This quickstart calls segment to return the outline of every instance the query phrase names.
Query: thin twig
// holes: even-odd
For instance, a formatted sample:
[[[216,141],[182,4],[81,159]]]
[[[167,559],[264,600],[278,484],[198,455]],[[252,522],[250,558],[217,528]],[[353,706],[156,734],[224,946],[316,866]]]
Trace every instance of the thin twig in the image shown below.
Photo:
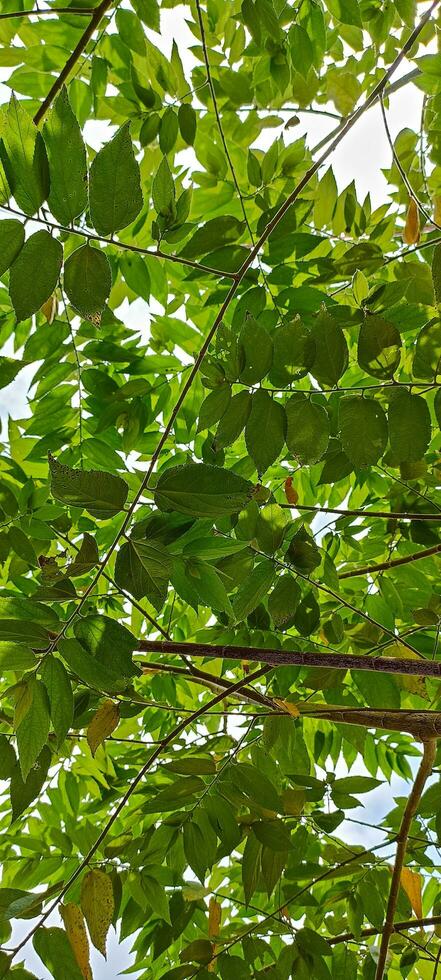
[[[66,226],[34,216],[31,221],[62,232],[78,236],[90,241],[95,241],[118,248],[118,249],[138,254],[151,256],[158,259],[163,259],[195,269],[201,272],[205,272],[220,277],[235,279],[235,273],[221,271],[174,254],[168,254],[159,249],[145,249],[135,245],[103,237],[84,229],[71,226]],[[6,204],[1,204],[0,208],[8,211],[24,219],[29,218],[24,213]]]
[[[400,885],[401,875],[406,854],[409,833],[412,821],[418,807],[425,784],[431,773],[436,754],[437,746],[437,740],[431,738],[424,742],[422,759],[410,794],[404,811],[397,842],[397,848],[384,925],[376,969],[375,980],[383,980],[390,939],[394,930],[394,921]]]
[[[52,104],[55,98],[86,47],[88,42],[113,1],[111,0],[103,0],[94,10],[89,23],[60,73],[53,83],[46,97],[34,116],[34,123],[38,125]]]
[[[441,521],[441,513],[427,514],[409,512],[391,511],[392,512],[363,509],[353,509],[333,508],[324,506],[320,506],[300,504],[279,503],[278,506],[285,509],[304,511],[310,511],[317,515],[321,513],[337,514],[346,517],[383,518],[389,520],[395,519],[400,520],[406,520],[437,521]]]
[[[435,555],[441,551],[441,543],[427,549],[422,550],[411,555],[389,560],[384,562],[373,565],[338,573],[339,579],[345,579],[358,576],[366,575],[403,565]]]
[[[93,7],[89,8],[61,7],[53,7],[45,9],[40,9],[37,7],[30,10],[18,11],[12,11],[5,13],[0,13],[0,20],[17,19],[22,19],[33,16],[43,17],[49,15],[65,15],[90,16],[94,14],[97,9]]]

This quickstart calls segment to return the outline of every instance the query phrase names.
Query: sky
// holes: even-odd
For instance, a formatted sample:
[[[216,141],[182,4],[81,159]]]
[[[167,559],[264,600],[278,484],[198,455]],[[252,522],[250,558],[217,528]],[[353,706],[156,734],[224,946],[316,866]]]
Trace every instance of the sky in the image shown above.
[[[358,198],[362,200],[369,191],[374,209],[387,201],[387,183],[380,170],[391,165],[391,151],[384,132],[379,106],[369,110],[345,138],[332,156],[332,165],[340,191],[355,178]],[[177,43],[187,74],[195,62],[188,49],[195,41],[185,22],[186,9],[182,6],[161,11],[161,36],[147,31],[153,41],[168,55],[174,39]],[[418,128],[423,95],[413,86],[408,86],[391,96],[388,118],[393,139],[403,127]],[[365,807],[352,811],[352,818],[379,824],[384,815],[392,808],[392,796],[408,795],[408,785],[393,775],[390,785],[385,782],[365,798]],[[95,980],[113,980],[130,965],[130,939],[119,945],[112,929],[108,943],[109,952],[107,962],[94,949],[91,960]],[[32,365],[22,371],[15,382],[0,391],[0,419],[5,422],[9,413],[16,420],[29,414],[27,403],[27,389],[37,366]],[[289,143],[304,134],[309,146],[313,146],[335,127],[335,120],[308,114],[300,114],[301,124],[284,135]],[[347,842],[371,847],[381,841],[382,833],[365,829],[355,823],[344,822],[336,832]],[[138,300],[130,305],[126,302],[118,313],[128,325],[138,325],[140,317],[148,317],[148,309],[143,300]],[[85,139],[96,150],[109,135],[104,123],[88,122],[86,126]],[[26,949],[25,966],[40,980],[50,980],[50,974],[45,970],[30,943]],[[277,137],[277,129],[265,130],[255,145],[264,149]],[[4,83],[8,70],[0,69],[0,103],[10,98],[10,89]],[[14,933],[14,941],[30,929],[31,921],[20,922]],[[3,354],[14,355],[9,343]],[[346,775],[346,769],[342,765],[337,775]],[[426,4],[419,4],[419,13],[424,13]],[[56,915],[49,924],[60,924]],[[28,222],[28,234],[35,230]],[[361,766],[356,772],[366,772]]]

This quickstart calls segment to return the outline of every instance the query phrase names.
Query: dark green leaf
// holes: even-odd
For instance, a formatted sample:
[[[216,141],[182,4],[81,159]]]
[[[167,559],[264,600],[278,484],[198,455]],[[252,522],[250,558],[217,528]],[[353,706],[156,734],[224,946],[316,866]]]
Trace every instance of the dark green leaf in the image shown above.
[[[263,474],[270,465],[277,459],[284,445],[286,426],[286,419],[284,407],[278,402],[265,390],[260,389],[252,395],[250,415],[246,424],[245,437],[248,452],[256,466],[259,475]]]
[[[51,655],[44,660],[40,674],[43,683],[46,689],[49,701],[51,721],[59,742],[64,739],[72,725],[73,717],[73,696],[71,684],[65,667],[60,660]]]
[[[107,519],[120,512],[124,507],[128,491],[127,483],[119,477],[109,473],[92,470],[88,471],[76,470],[58,462],[54,457],[50,456],[49,460],[51,476],[51,491],[53,496],[67,505],[86,509],[94,516],[101,519]]]
[[[87,208],[87,173],[86,152],[80,128],[69,102],[66,88],[63,87],[44,126],[43,135],[49,161],[50,188],[48,202],[50,209],[56,220],[68,226]]]
[[[343,449],[348,458],[354,466],[363,466],[376,463],[383,454],[387,443],[387,422],[385,414],[379,403],[371,399],[356,396],[343,398],[340,403],[339,414],[340,435]],[[359,438],[362,432],[364,438]]]
[[[388,416],[389,422],[389,436],[392,453],[398,462],[416,461],[421,459],[426,451],[431,437],[431,426],[429,409],[425,400],[421,395],[415,395],[401,388],[391,399]]]
[[[145,597],[159,610],[164,604],[167,594],[168,584],[172,569],[172,559],[161,542],[151,539],[141,541],[134,539],[124,544],[118,551],[115,568],[115,577],[117,584],[125,589],[137,599]]]
[[[18,321],[24,320],[40,309],[53,292],[57,285],[61,269],[63,251],[60,242],[52,237],[47,231],[41,230],[32,235],[26,242],[11,267],[9,284],[10,296]]]
[[[4,219],[0,221],[0,275],[2,276],[16,259],[24,244],[24,225],[20,222],[14,219]]]
[[[111,141],[104,145],[95,158],[90,169],[89,196],[91,219],[94,226],[99,235],[109,236],[132,223],[142,208],[143,201],[140,183],[140,171],[136,160],[130,135],[130,124],[127,122],[120,128]]]
[[[189,463],[185,465],[169,468],[159,478],[155,492],[155,502],[161,511],[173,511],[199,517],[216,517],[236,513],[246,506],[253,493],[252,484],[230,471],[204,464]]]
[[[103,308],[109,296],[111,287],[111,271],[106,255],[99,249],[86,244],[73,252],[66,261],[64,271],[64,284],[67,295],[71,303],[84,317],[93,319]]]
[[[363,323],[359,333],[357,357],[360,367],[369,374],[376,378],[387,379],[392,377],[399,365],[401,341],[400,335],[395,325],[377,316],[370,316]]]
[[[339,325],[330,314],[323,310],[316,319],[311,332],[315,347],[315,354],[313,363],[310,371],[319,383],[331,387],[337,384],[347,367],[348,361],[348,349],[344,335]]]
[[[330,428],[327,412],[322,406],[313,402],[305,394],[297,393],[290,398],[286,404],[287,430],[286,441],[289,451],[303,464],[312,464],[318,461],[325,453],[328,445]]]

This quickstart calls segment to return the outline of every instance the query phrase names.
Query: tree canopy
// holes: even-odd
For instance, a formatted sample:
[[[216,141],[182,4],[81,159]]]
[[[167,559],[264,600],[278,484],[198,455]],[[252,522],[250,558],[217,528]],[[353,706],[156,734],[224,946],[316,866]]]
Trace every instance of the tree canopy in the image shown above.
[[[441,481],[441,102],[440,5],[407,0],[192,0],[186,7],[171,0],[60,0],[40,9],[30,0],[3,0],[0,15],[0,66],[12,95],[0,112],[0,386],[12,392],[0,459],[0,761],[1,793],[0,976],[30,980],[26,956],[32,942],[47,979],[92,980],[91,947],[105,955],[109,929],[132,942],[132,970],[142,980],[290,980],[379,980],[396,977],[435,978],[441,957],[441,883],[438,872],[441,825],[440,563]],[[343,189],[333,170],[333,152],[375,105],[390,148],[381,207],[358,195],[356,177]],[[407,781],[406,792],[390,802],[379,845],[350,843],[351,812],[395,774]],[[390,110],[397,91],[412,91],[421,101],[420,125],[391,136]],[[191,39],[185,51],[166,34],[173,17]],[[330,130],[314,147],[307,127],[314,116]],[[20,385],[28,392],[28,410],[17,413],[13,398]],[[102,977],[116,974],[103,960]],[[375,144],[369,164],[378,171]]]

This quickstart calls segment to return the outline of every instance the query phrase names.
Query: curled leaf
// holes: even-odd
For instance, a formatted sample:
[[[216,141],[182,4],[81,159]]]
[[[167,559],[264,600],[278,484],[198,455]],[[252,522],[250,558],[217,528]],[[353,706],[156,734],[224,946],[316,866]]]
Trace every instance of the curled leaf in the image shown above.
[[[411,198],[408,206],[405,225],[403,233],[403,242],[408,245],[417,244],[420,238],[420,224],[418,207],[414,199]]]
[[[118,726],[120,714],[118,705],[109,699],[99,706],[87,729],[87,740],[93,756],[97,749],[114,730]]]

